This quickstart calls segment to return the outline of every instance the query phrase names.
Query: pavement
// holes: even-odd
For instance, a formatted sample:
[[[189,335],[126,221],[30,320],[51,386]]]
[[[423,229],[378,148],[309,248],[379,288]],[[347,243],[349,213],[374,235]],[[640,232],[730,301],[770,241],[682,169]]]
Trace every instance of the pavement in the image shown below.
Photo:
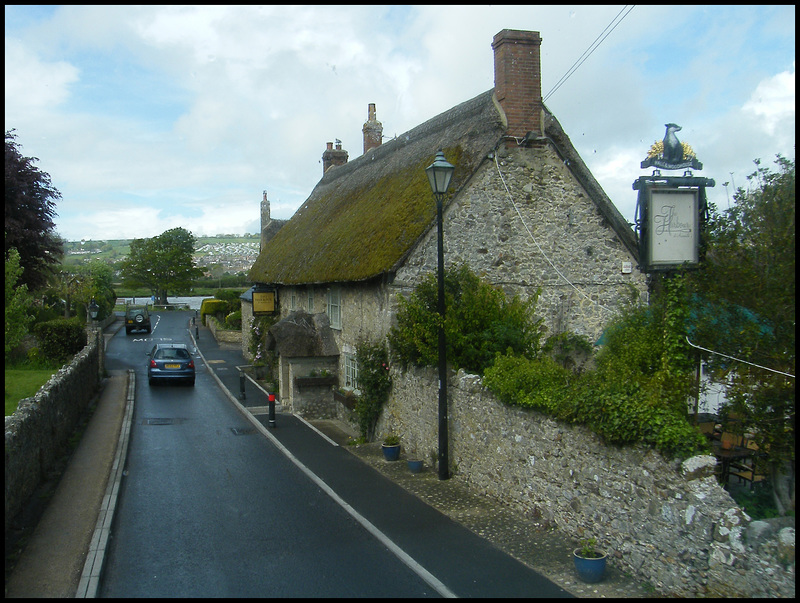
[[[217,343],[208,328],[197,326],[189,329],[204,364],[228,398],[263,436],[267,437],[289,457],[305,469],[311,478],[366,526],[391,548],[399,541],[398,557],[409,551],[424,568],[436,563],[433,559],[420,561],[421,551],[413,551],[413,541],[404,540],[399,512],[418,518],[440,512],[472,533],[488,566],[508,573],[502,581],[504,593],[488,592],[476,596],[659,597],[649,584],[625,574],[610,557],[605,577],[601,583],[585,584],[577,579],[571,554],[577,543],[569,537],[468,488],[456,475],[442,482],[429,466],[419,473],[411,473],[404,461],[385,462],[378,443],[352,445],[355,434],[350,427],[339,421],[307,421],[276,408],[275,427],[269,425],[267,394],[255,380],[241,379],[237,367],[247,364],[239,347]],[[5,597],[94,597],[97,593],[107,540],[111,530],[117,495],[123,472],[133,409],[136,383],[134,371],[116,371],[106,378],[94,412],[78,447],[69,460],[56,491],[5,584]],[[524,565],[551,581],[555,587],[547,592],[516,594],[512,583]],[[402,495],[404,502],[394,506],[390,521],[385,510],[377,512],[377,500],[395,500]],[[325,453],[331,446],[347,452],[352,462],[342,462],[342,456]],[[106,340],[122,326],[119,320],[106,330]],[[509,562],[506,554],[521,563]]]

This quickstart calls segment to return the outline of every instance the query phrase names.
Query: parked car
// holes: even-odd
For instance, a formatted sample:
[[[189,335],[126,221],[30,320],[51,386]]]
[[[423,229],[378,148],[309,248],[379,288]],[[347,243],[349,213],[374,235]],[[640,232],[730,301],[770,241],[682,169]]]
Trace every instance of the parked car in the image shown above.
[[[126,335],[128,335],[134,330],[146,330],[147,334],[151,332],[151,324],[149,312],[147,306],[126,306],[125,321]]]
[[[148,354],[150,359],[148,365],[148,381],[151,386],[158,380],[180,380],[188,382],[193,387],[195,383],[195,366],[189,350],[185,344],[171,343],[162,343],[155,345]]]

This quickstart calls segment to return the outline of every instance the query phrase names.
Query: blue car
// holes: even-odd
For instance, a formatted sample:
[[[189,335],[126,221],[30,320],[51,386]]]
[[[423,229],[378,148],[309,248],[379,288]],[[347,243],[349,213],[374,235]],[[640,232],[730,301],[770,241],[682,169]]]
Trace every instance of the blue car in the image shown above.
[[[151,386],[158,380],[178,380],[187,382],[193,387],[195,383],[195,365],[188,348],[185,344],[171,343],[166,344],[162,343],[154,346],[148,355],[150,358],[148,366],[148,381]]]

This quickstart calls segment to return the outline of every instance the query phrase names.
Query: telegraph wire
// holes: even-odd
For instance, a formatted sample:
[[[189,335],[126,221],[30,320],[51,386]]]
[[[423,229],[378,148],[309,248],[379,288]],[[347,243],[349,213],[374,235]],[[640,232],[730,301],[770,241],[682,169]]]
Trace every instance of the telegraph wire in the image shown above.
[[[571,287],[581,296],[594,305],[613,314],[615,311],[594,300],[575,285],[564,275],[547,255],[537,241],[532,232],[526,223],[508,187],[504,178],[498,162],[496,152],[493,157],[496,168],[506,192],[508,198],[512,206],[516,212],[530,238],[542,256],[556,273]]]
[[[633,9],[637,5],[625,5],[610,23],[566,73],[543,98],[543,102],[548,100],[569,78],[599,46]],[[620,15],[627,9],[627,11],[620,19]]]

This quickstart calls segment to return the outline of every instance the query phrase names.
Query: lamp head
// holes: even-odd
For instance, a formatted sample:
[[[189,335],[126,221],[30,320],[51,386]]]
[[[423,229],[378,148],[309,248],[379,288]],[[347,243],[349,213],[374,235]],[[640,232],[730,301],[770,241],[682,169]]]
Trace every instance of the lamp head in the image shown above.
[[[96,302],[94,298],[92,298],[90,303],[89,306],[89,310],[91,317],[93,320],[97,318],[99,307]]]
[[[433,194],[443,194],[447,191],[453,173],[455,169],[453,165],[446,161],[443,151],[439,150],[432,164],[425,169],[431,186]]]

